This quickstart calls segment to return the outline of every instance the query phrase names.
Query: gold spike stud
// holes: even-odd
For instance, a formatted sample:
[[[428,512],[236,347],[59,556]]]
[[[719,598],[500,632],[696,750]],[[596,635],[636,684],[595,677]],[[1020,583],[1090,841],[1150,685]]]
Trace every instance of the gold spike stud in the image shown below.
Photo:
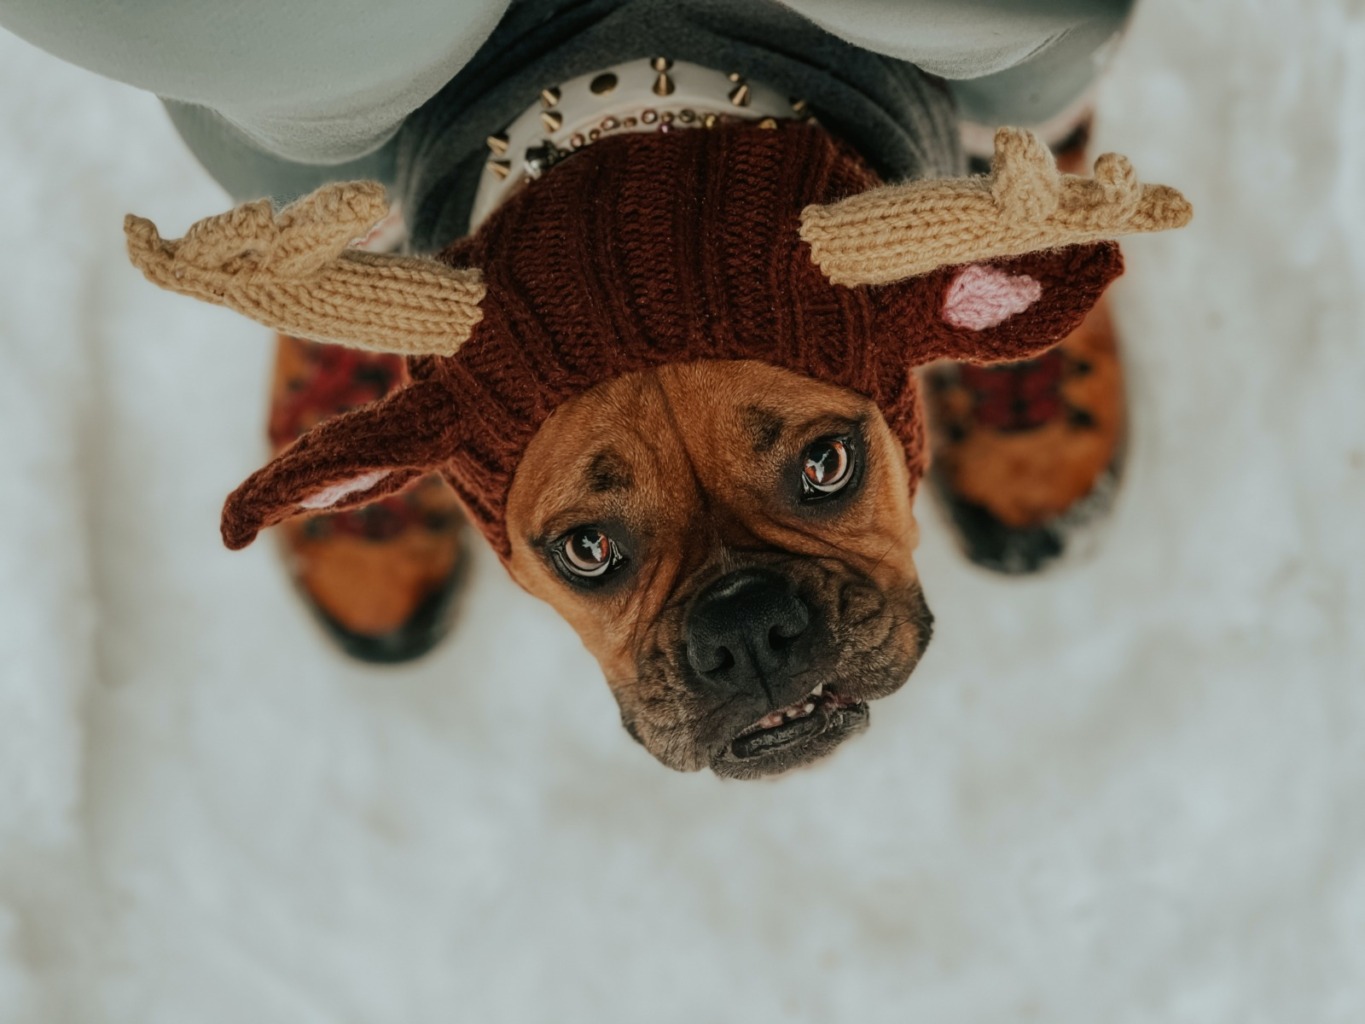
[[[738,72],[732,72],[727,75],[728,80],[733,83],[739,83],[743,80],[743,76]]]
[[[546,111],[541,113],[540,118],[547,131],[553,132],[559,130],[563,123],[563,115],[555,111]]]
[[[672,94],[675,88],[674,84],[670,76],[665,72],[660,72],[657,77],[653,86],[653,92],[659,96],[667,96]]]
[[[772,117],[767,117],[759,121],[758,126],[762,129],[772,130],[777,128],[778,124],[777,120]]]
[[[557,87],[549,87],[542,90],[540,96],[542,105],[547,109],[551,109],[559,103],[561,96],[561,90]]]
[[[495,160],[489,162],[487,166],[497,177],[504,179],[509,176],[511,169],[511,162],[507,160]]]
[[[509,148],[509,141],[508,136],[504,133],[487,136],[486,142],[488,149],[494,154],[500,156],[505,154]]]
[[[672,66],[672,61],[665,57],[656,57],[651,60],[651,66],[656,72],[663,73],[669,71]]]
[[[808,108],[808,103],[805,99],[799,98],[793,98],[790,102],[793,111],[798,115],[805,114]]]
[[[750,99],[750,89],[747,83],[740,82],[728,95],[731,103],[738,107],[743,107],[748,106]]]

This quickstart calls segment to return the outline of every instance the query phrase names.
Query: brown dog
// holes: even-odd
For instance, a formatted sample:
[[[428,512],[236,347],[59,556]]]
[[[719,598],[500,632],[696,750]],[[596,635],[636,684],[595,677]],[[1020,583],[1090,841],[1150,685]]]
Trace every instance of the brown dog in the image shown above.
[[[868,724],[867,701],[893,693],[906,680],[929,642],[932,622],[911,557],[918,538],[904,453],[874,404],[852,392],[757,362],[715,362],[661,368],[610,381],[561,406],[529,445],[510,492],[507,521],[513,549],[508,568],[523,587],[556,607],[601,663],[630,733],[667,766],[745,778],[777,772],[814,760]]]
[[[1102,156],[1093,181],[1059,176],[1047,148],[1027,133],[1001,131],[991,178],[914,182],[883,189],[860,157],[816,125],[800,123],[608,138],[567,159],[505,203],[472,237],[455,241],[436,260],[357,253],[345,244],[384,211],[381,189],[335,185],[279,213],[257,203],[196,225],[182,241],[165,242],[148,221],[128,220],[132,259],[158,284],[238,309],[283,331],[405,353],[413,383],[384,399],[317,426],[236,490],[224,507],[223,536],[231,548],[247,545],[261,528],[311,510],[360,506],[439,469],[516,579],[565,615],[603,666],[629,730],[665,765],[749,779],[812,761],[867,724],[867,702],[899,689],[924,652],[932,625],[912,560],[918,535],[910,504],[924,465],[924,425],[915,367],[942,358],[988,363],[1033,357],[1073,330],[1123,265],[1111,237],[1183,224],[1190,207],[1173,189],[1141,185],[1122,157]]]

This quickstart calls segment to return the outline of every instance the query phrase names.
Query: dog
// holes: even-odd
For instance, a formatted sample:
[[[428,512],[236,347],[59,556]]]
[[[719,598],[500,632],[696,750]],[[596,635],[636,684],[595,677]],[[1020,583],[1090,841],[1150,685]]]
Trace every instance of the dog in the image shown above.
[[[360,506],[434,471],[442,472],[518,583],[567,619],[602,666],[629,733],[666,767],[742,779],[771,776],[817,760],[869,725],[869,703],[899,690],[923,656],[934,626],[913,559],[919,535],[911,500],[924,468],[924,422],[915,368],[940,358],[988,363],[1033,357],[1072,330],[1123,266],[1113,237],[1185,224],[1191,208],[1174,189],[1140,184],[1125,159],[1101,156],[1092,181],[1058,174],[1048,150],[1028,132],[999,132],[992,176],[884,186],[858,155],[817,125],[742,126],[605,140],[570,158],[506,202],[477,232],[432,259],[359,253],[345,246],[385,212],[379,186],[330,186],[278,214],[259,202],[198,224],[179,242],[164,241],[147,220],[128,218],[131,259],[156,284],[227,306],[297,335],[407,354],[413,383],[386,399],[320,425],[246,481],[225,505],[223,531],[229,547],[243,547],[265,526],[309,511]],[[621,197],[622,216],[593,202],[602,193]]]
[[[668,767],[743,778],[779,772],[816,759],[868,724],[867,702],[893,693],[908,678],[929,643],[933,624],[912,559],[918,536],[905,457],[876,405],[855,393],[760,362],[671,365],[607,382],[562,407],[532,440],[514,481],[508,506],[512,575],[526,590],[548,602],[572,625],[603,667],[630,733]]]

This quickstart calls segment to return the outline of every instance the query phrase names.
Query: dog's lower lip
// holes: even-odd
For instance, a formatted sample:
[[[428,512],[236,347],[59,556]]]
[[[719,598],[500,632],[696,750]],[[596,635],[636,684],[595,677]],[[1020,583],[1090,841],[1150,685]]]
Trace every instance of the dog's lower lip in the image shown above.
[[[785,722],[777,726],[743,734],[731,743],[731,752],[736,758],[745,759],[757,757],[779,748],[785,747],[823,732],[829,721],[821,714],[812,714],[805,717]]]
[[[799,722],[789,724],[767,742],[756,741],[757,734],[748,734],[732,741],[711,757],[711,768],[718,776],[737,779],[752,779],[777,775],[820,759],[842,744],[844,740],[865,730],[869,721],[869,710],[866,701],[845,701],[832,708],[818,710],[815,722],[803,725]]]
[[[741,731],[735,739],[739,739],[754,734],[773,731],[791,722],[811,715],[819,708],[827,711],[850,702],[832,690],[827,690],[822,682],[816,686],[805,696],[784,707],[768,713]]]
[[[843,698],[833,692],[816,692],[786,708],[769,714],[740,733],[730,744],[729,755],[739,760],[751,760],[820,736],[833,727],[842,727],[844,723],[844,710],[848,709],[854,713],[865,712],[865,704]],[[796,710],[796,717],[784,717],[784,711],[789,715]],[[776,724],[765,724],[776,718]]]

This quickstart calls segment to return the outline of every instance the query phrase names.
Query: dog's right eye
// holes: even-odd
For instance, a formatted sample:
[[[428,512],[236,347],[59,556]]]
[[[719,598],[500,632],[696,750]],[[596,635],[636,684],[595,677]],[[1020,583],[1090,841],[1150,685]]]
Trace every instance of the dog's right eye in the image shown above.
[[[607,575],[624,561],[618,545],[603,531],[597,527],[589,526],[571,530],[556,541],[552,549],[555,562],[562,572],[572,578],[585,581],[597,580]]]
[[[837,436],[819,439],[805,450],[802,461],[802,494],[806,501],[821,500],[844,490],[854,478],[856,466],[855,451],[851,438]]]

